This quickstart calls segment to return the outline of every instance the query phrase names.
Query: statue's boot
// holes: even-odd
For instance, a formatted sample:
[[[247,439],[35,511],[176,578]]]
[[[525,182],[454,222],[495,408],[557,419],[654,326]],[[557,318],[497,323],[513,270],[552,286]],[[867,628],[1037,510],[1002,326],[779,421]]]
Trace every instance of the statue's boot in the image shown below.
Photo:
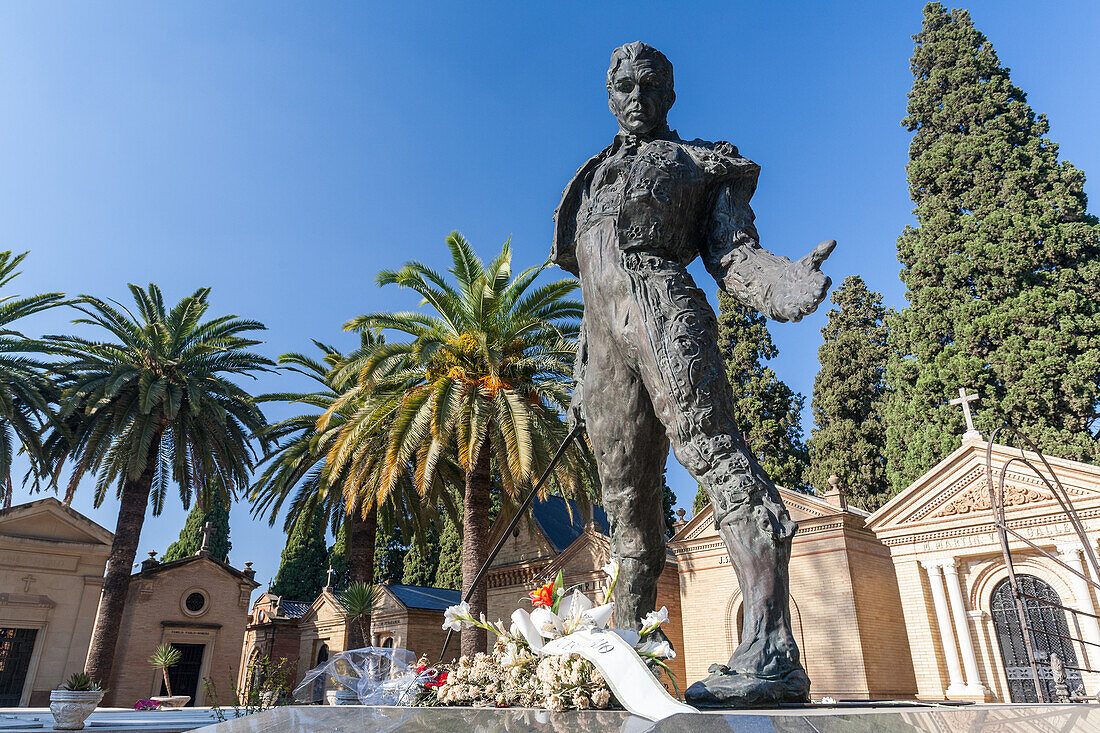
[[[809,679],[799,661],[799,652],[791,631],[789,611],[788,570],[791,542],[798,526],[790,519],[775,488],[759,482],[747,494],[718,490],[712,498],[719,524],[719,532],[725,543],[740,585],[743,601],[743,621],[742,640],[726,665],[713,665],[707,678],[690,686],[684,695],[687,702],[697,706],[745,707],[809,701]]]

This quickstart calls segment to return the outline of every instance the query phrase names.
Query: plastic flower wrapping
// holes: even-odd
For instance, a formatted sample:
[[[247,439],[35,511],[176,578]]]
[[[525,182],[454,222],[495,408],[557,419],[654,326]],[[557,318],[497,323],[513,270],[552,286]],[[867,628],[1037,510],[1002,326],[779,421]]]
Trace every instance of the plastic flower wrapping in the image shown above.
[[[516,609],[507,627],[500,621],[489,623],[484,616],[474,618],[467,603],[450,607],[445,611],[444,629],[481,628],[497,635],[491,652],[461,657],[454,663],[432,668],[424,657],[418,663],[413,705],[445,705],[538,707],[554,711],[619,707],[609,686],[594,664],[575,654],[539,655],[546,643],[585,629],[607,629],[615,606],[611,603],[597,606],[577,589],[565,589],[560,571],[555,580],[530,592],[531,611]],[[630,644],[657,678],[666,673],[676,686],[665,660],[675,657],[674,652],[659,630],[668,619],[667,608],[646,615],[641,630],[608,629]],[[618,564],[613,561],[602,568],[610,580],[604,596],[610,598],[619,574]]]
[[[418,677],[414,667],[415,655],[408,650],[376,647],[367,647],[334,654],[330,659],[308,672],[293,692],[298,702],[323,702],[327,692],[335,691],[336,700],[348,704],[385,705],[411,705],[417,692]]]

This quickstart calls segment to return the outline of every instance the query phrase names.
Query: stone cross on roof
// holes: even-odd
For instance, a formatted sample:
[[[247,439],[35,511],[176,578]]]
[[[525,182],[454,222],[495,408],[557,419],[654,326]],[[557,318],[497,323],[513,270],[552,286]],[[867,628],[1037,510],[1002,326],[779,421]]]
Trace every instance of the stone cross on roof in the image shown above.
[[[963,410],[966,427],[967,429],[964,435],[964,439],[982,439],[980,432],[976,430],[973,421],[969,403],[979,399],[979,394],[967,394],[965,387],[959,387],[959,397],[949,401],[949,405],[961,405]]]
[[[326,589],[331,589],[333,582],[333,577],[335,572],[332,566],[330,565],[327,571]]]
[[[211,535],[216,531],[213,523],[208,521],[202,527],[201,532],[203,536],[202,543],[200,550],[200,554],[211,554],[209,546]]]

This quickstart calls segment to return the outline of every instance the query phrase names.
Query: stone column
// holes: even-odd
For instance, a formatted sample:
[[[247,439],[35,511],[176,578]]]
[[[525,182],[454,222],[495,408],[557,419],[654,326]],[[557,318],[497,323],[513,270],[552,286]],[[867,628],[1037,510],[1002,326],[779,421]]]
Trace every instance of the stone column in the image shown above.
[[[942,571],[943,560],[929,560],[920,562],[926,569],[931,590],[941,642],[948,669],[949,679],[949,686],[945,692],[946,697],[956,697],[967,693],[954,636],[950,614],[945,596]]]
[[[1080,627],[1083,639],[1090,644],[1083,644],[1088,667],[1096,667],[1100,659],[1100,645],[1100,632],[1100,625],[1094,616],[1067,614],[1075,617]],[[1073,605],[1078,609],[1088,614],[1096,614],[1095,607],[1089,585],[1083,578],[1070,574],[1070,580],[1075,600]],[[1073,570],[1084,575],[1085,571],[1081,556],[1080,545],[1070,544],[1057,546],[1061,560]],[[1075,627],[1072,617],[1069,621],[1070,634],[1073,635]]]
[[[971,697],[978,696],[984,701],[987,691],[981,682],[972,639],[967,621],[967,615],[957,571],[955,560],[953,558],[944,562],[943,568],[952,615],[961,651],[961,655],[966,678],[966,694]]]

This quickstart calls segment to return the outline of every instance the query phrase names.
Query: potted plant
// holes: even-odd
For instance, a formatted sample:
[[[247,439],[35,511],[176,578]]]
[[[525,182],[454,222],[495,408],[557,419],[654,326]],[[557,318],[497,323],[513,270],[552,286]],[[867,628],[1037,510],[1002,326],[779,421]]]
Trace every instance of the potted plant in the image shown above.
[[[104,690],[86,673],[75,673],[59,688],[50,692],[50,709],[56,723],[55,730],[80,730],[84,728],[84,721],[95,709],[104,696]]]
[[[179,663],[182,657],[181,652],[170,644],[160,644],[149,659],[149,664],[162,673],[167,696],[149,698],[167,708],[180,708],[186,705],[190,700],[190,696],[180,695],[173,695],[168,670]]]

